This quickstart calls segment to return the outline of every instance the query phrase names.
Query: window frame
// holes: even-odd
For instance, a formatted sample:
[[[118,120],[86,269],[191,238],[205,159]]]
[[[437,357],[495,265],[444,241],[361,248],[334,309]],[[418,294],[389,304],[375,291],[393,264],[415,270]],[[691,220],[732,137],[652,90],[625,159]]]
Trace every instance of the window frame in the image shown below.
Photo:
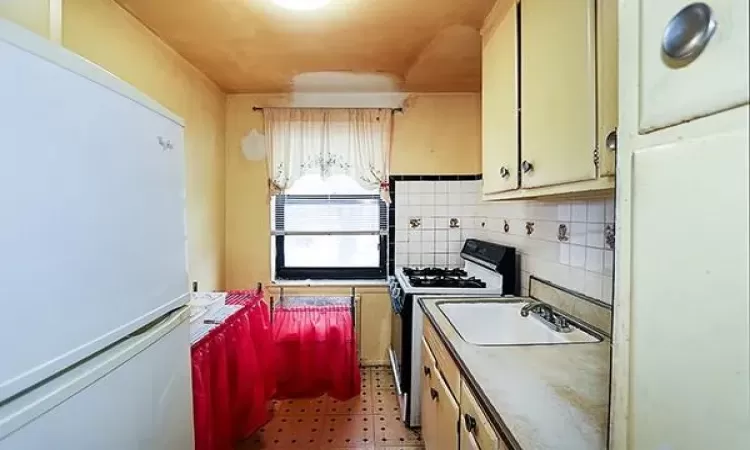
[[[352,280],[386,280],[388,267],[388,206],[380,199],[379,206],[379,215],[382,221],[380,225],[379,238],[379,250],[378,267],[288,267],[285,263],[285,234],[277,234],[271,236],[275,243],[274,268],[274,279],[282,281],[319,280],[347,281]],[[314,195],[287,195],[275,196],[275,210],[273,216],[277,230],[284,230],[283,202],[279,205],[278,198],[309,198],[319,197],[355,199],[372,199],[376,195],[350,195],[341,194],[328,196]],[[319,235],[343,236],[348,235],[373,235],[372,231],[359,233],[347,232],[341,233],[327,232]],[[296,233],[296,235],[315,235],[315,233]]]

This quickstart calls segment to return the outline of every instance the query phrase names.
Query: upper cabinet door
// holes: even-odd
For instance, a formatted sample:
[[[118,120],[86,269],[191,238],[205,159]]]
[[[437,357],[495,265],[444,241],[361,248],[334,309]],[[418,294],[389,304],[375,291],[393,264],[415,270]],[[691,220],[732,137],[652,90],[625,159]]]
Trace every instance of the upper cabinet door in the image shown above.
[[[639,99],[640,103],[639,132],[644,133],[691,120],[747,103],[749,95],[748,66],[749,41],[748,28],[748,0],[706,0],[705,4],[691,3],[684,0],[641,0],[640,67]]]
[[[594,155],[596,150],[597,128],[596,117],[595,0],[523,0],[521,4],[521,153],[522,187],[529,188],[595,179],[597,172]]]
[[[598,143],[600,162],[600,176],[610,176],[615,175],[615,168],[617,137],[618,111],[618,0],[597,0],[597,85]]]
[[[517,189],[519,185],[518,169],[519,165],[518,126],[518,72],[517,7],[514,1],[512,6],[498,23],[491,24],[483,31],[482,104],[482,133],[484,193],[488,194]]]

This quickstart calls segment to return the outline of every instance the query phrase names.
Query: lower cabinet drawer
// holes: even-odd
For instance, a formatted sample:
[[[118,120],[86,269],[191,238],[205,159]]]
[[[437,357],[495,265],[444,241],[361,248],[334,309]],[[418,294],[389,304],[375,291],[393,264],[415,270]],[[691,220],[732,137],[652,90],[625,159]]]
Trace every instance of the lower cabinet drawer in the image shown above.
[[[475,448],[479,450],[508,450],[504,443],[498,436],[467,385],[463,383],[461,389],[461,395],[460,418],[461,450],[465,448],[470,449]]]

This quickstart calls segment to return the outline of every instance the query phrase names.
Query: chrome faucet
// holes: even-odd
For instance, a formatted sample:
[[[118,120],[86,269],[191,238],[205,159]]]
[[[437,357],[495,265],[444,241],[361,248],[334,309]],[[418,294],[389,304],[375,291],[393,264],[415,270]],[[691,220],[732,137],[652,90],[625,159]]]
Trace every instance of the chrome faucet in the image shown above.
[[[522,307],[520,313],[522,317],[528,317],[530,312],[537,310],[540,312],[545,311],[549,314],[551,314],[551,308],[542,301],[533,300],[528,303]]]
[[[533,300],[522,307],[520,313],[522,317],[528,317],[530,313],[534,313],[536,318],[540,320],[551,329],[557,332],[567,333],[572,331],[568,319],[564,316],[553,311],[551,306],[541,301]]]

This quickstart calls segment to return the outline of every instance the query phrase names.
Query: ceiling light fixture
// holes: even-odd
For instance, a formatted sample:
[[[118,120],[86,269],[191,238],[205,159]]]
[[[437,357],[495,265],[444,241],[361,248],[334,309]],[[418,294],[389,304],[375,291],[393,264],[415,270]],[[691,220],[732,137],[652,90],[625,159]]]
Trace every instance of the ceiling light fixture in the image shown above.
[[[328,4],[331,0],[272,0],[278,5],[287,9],[294,10],[313,10],[321,8]]]

